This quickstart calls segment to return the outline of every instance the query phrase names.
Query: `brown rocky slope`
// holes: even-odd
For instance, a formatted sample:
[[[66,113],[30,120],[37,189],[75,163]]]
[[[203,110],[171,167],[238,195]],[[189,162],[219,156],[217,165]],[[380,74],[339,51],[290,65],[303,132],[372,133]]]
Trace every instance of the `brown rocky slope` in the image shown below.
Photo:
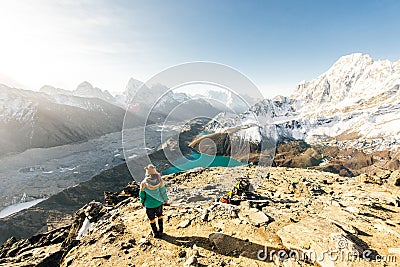
[[[301,140],[290,140],[287,139],[279,141],[275,148],[272,166],[299,168],[313,168],[325,171],[339,174],[340,176],[351,177],[364,173],[373,173],[380,170],[392,171],[400,168],[400,160],[396,151],[378,151],[371,153],[367,153],[357,149],[341,148],[337,146],[323,145],[311,145]],[[260,159],[260,147],[250,142],[242,144],[243,148],[242,154],[236,147],[233,156],[232,151],[230,136],[229,132],[222,132],[201,136],[194,139],[189,145],[194,149],[199,152],[211,155],[220,155],[232,157],[239,161],[257,164]]]
[[[207,169],[201,168],[164,177],[167,182],[172,205],[165,207],[166,233],[162,239],[155,239],[148,235],[149,227],[144,211],[136,197],[131,197],[110,208],[106,208],[96,203],[77,212],[78,217],[83,214],[93,221],[86,235],[75,241],[78,227],[74,225],[21,241],[9,239],[0,251],[0,266],[59,266],[102,266],[397,266],[400,259],[400,214],[400,188],[395,185],[400,171],[392,171],[388,177],[360,176],[349,178],[321,171],[279,167],[275,168],[243,167],[231,168],[218,167]],[[253,199],[243,200],[238,206],[214,202],[215,198],[222,195],[228,188],[220,183],[232,184],[233,179],[244,175],[248,176],[256,188]],[[322,256],[326,251],[359,256],[336,259]],[[286,259],[289,254],[295,258],[295,251],[300,255],[296,260]],[[280,258],[276,255],[280,249]]]

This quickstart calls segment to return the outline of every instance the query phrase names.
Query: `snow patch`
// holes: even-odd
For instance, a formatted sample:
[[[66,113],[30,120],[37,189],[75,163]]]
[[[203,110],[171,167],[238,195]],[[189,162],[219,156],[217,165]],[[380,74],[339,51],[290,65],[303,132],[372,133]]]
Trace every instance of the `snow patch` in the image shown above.
[[[79,240],[80,240],[85,236],[87,235],[88,231],[92,224],[87,217],[86,217],[81,227],[78,232],[76,239]]]
[[[29,208],[47,199],[44,198],[42,199],[37,199],[32,201],[21,203],[15,204],[7,207],[0,211],[0,218],[3,218],[9,216],[18,212]]]

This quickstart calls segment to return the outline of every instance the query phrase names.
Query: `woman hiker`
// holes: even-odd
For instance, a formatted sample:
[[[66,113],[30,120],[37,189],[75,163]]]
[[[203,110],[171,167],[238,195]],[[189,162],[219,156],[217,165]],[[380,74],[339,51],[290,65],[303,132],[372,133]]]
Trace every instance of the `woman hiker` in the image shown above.
[[[157,238],[161,238],[163,233],[163,204],[167,204],[168,198],[166,191],[166,187],[164,182],[161,177],[160,173],[158,173],[155,166],[151,164],[145,167],[146,175],[144,179],[140,185],[140,191],[139,195],[142,206],[146,207],[146,213],[150,221],[151,228],[153,233],[153,236]],[[158,230],[156,224],[156,216],[158,221]]]

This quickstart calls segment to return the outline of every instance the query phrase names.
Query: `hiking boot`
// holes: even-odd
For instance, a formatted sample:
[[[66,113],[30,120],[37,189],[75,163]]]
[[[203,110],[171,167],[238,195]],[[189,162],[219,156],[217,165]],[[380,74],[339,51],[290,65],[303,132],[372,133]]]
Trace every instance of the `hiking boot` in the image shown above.
[[[153,237],[157,238],[158,236],[158,232],[159,232],[157,228],[156,223],[150,223],[152,231],[152,233]]]
[[[154,235],[154,238],[158,238],[161,239],[163,235],[163,234],[157,231]]]

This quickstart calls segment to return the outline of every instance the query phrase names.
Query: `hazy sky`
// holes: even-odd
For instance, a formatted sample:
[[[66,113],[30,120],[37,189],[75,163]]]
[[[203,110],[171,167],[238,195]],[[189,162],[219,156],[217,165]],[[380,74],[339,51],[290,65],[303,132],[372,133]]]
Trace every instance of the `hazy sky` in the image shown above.
[[[7,77],[13,79],[29,89],[37,89],[46,84],[72,90],[85,79],[98,87],[112,91],[123,91],[130,76],[145,81],[158,72],[172,65],[192,61],[213,61],[229,65],[239,70],[252,79],[264,94],[269,97],[279,94],[289,95],[299,81],[312,79],[328,69],[340,56],[356,52],[368,53],[375,59],[387,59],[395,61],[400,59],[400,1],[353,1],[349,0],[277,1],[190,1],[119,1],[83,0],[79,1],[31,0],[0,0],[0,77],[5,81]]]

